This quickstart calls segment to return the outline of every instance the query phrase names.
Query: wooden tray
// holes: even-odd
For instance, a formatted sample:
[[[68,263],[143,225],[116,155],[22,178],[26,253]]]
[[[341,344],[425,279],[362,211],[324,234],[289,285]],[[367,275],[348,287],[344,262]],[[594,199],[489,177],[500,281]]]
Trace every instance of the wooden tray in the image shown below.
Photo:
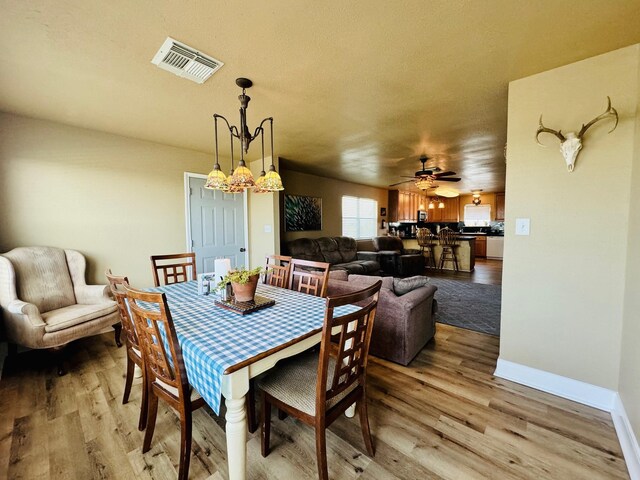
[[[229,301],[219,300],[215,300],[215,305],[242,315],[248,314],[267,307],[275,305],[275,300],[256,295],[254,301],[244,302],[237,302],[234,300]]]

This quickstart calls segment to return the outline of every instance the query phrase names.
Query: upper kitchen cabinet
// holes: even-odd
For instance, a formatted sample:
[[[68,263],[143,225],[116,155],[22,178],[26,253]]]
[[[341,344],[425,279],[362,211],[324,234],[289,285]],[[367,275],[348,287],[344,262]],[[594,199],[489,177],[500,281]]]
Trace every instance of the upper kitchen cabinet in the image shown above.
[[[503,193],[497,193],[496,196],[496,205],[495,220],[498,221],[504,221],[505,217],[505,194]]]
[[[388,209],[389,207],[388,218],[388,222],[416,222],[419,205],[419,197],[417,194],[409,192],[403,192],[396,190],[389,190],[388,201]]]
[[[445,222],[450,223],[459,221],[459,201],[458,197],[452,198],[446,198],[440,197],[440,201],[445,204],[445,208],[437,208],[439,202],[434,202],[436,208],[427,210],[428,222]]]

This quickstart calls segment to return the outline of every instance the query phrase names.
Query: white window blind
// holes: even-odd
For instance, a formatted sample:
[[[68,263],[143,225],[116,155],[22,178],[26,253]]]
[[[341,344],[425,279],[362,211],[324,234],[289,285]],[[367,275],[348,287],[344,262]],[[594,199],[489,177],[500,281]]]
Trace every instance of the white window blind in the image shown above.
[[[370,238],[376,236],[377,232],[377,215],[378,205],[376,200],[371,199],[346,196],[342,196],[342,235],[354,238]]]
[[[464,224],[467,226],[485,226],[490,224],[491,218],[491,205],[480,205],[468,204],[464,206]]]

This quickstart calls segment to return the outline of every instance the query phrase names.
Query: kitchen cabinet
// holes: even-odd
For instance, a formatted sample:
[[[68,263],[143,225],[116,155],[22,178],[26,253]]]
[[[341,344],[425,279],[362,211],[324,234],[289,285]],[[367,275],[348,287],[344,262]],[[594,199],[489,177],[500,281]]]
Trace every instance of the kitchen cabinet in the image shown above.
[[[445,207],[444,209],[437,208],[439,202],[434,202],[436,208],[427,210],[428,214],[428,222],[459,222],[459,201],[458,196],[454,198],[439,198],[444,203]]]
[[[475,255],[476,258],[480,257],[484,257],[483,258],[487,256],[486,250],[487,246],[487,237],[485,236],[476,236]]]
[[[396,190],[390,190],[388,197],[388,222],[417,222],[417,213],[420,201],[419,195],[411,192],[403,192]]]
[[[496,207],[495,220],[498,221],[504,221],[505,217],[505,194],[503,193],[497,193],[496,196]]]

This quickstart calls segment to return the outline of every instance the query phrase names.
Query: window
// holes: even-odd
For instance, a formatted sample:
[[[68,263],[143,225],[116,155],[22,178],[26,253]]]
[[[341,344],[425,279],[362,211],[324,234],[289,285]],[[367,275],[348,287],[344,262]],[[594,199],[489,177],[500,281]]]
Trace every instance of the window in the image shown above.
[[[465,226],[489,226],[491,219],[491,205],[480,205],[468,204],[464,206],[464,222]]]
[[[377,201],[372,199],[342,196],[342,235],[354,238],[371,238],[377,235],[377,214],[378,206]]]

